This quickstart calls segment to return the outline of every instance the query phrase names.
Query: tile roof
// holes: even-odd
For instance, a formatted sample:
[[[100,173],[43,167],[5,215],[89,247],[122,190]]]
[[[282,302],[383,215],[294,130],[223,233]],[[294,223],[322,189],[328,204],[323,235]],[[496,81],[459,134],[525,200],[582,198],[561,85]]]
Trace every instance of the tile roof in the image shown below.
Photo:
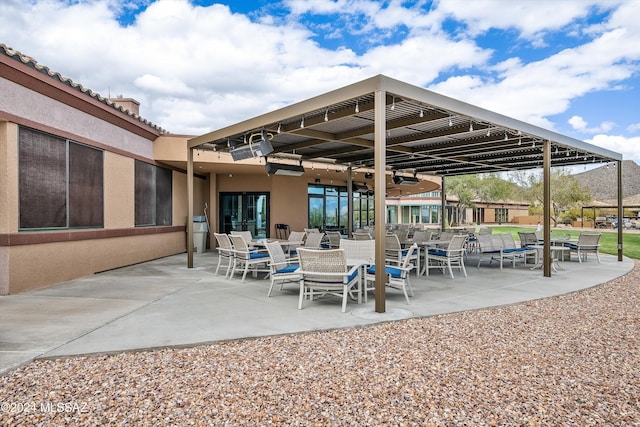
[[[78,91],[79,92],[115,109],[156,130],[162,134],[169,133],[166,130],[136,114],[129,111],[90,89],[86,88],[70,79],[61,75],[60,73],[54,71],[49,68],[38,63],[35,59],[5,45],[6,44],[0,43],[0,53],[24,64],[51,78],[56,80]]]

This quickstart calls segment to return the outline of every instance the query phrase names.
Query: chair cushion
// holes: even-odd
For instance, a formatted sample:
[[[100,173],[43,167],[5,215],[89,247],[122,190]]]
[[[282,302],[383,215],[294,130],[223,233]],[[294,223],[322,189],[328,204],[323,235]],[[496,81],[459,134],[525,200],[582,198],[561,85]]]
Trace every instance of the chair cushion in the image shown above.
[[[385,273],[392,276],[394,278],[400,278],[403,276],[401,276],[403,271],[401,269],[394,267],[389,266],[385,266]],[[375,265],[368,267],[367,272],[369,274],[375,274]]]
[[[258,259],[263,258],[267,258],[270,256],[266,253],[250,253],[249,256],[250,259]]]
[[[429,255],[431,255],[445,257],[447,256],[447,251],[443,250],[435,249],[429,249]]]
[[[348,276],[348,282],[350,282],[356,278],[358,274],[358,270],[355,270],[353,273]]]
[[[567,246],[571,249],[577,250],[578,249],[578,245],[574,244],[570,244]]]
[[[276,269],[275,274],[279,274],[290,273],[295,272],[299,267],[299,265],[297,264],[293,264],[277,270]]]
[[[508,254],[508,253],[512,253],[517,251],[517,249],[513,248],[509,248],[511,249],[503,249],[503,251],[501,252]]]

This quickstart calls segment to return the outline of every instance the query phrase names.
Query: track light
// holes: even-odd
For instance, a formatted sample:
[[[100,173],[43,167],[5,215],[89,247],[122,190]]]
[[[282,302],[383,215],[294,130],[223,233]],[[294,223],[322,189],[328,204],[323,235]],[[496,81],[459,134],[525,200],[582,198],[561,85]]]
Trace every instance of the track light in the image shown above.
[[[278,123],[277,132],[279,135],[281,132],[281,123]]]
[[[424,117],[424,112],[422,108],[420,110],[419,117],[422,118]]]
[[[304,128],[304,115],[301,119],[300,128]]]
[[[473,126],[473,122],[470,122],[469,132],[473,132],[474,130]]]
[[[359,101],[356,101],[355,109],[355,113],[359,113],[360,109],[359,111]]]
[[[504,141],[508,141],[509,137],[508,139],[508,135],[506,131],[505,130]]]
[[[325,122],[329,121],[328,120],[328,108],[325,112],[324,119]]]
[[[490,128],[487,128],[487,131],[486,136],[489,137],[491,136],[491,132]]]
[[[451,126],[453,125],[451,116],[449,116],[448,123],[449,127],[453,127]]]
[[[522,138],[523,137],[519,136],[518,141],[518,145],[521,146],[522,144]]]
[[[391,111],[395,110],[395,97],[393,97],[392,100],[392,104],[390,108]]]

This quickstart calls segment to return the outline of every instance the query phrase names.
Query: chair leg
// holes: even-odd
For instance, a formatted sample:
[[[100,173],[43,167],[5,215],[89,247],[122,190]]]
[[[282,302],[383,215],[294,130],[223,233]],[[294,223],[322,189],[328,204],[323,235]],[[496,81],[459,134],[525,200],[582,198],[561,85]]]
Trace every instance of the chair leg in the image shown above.
[[[300,310],[302,309],[304,294],[305,294],[304,287],[304,281],[302,278],[300,281],[300,292],[298,305],[298,309]]]
[[[270,287],[268,293],[267,297],[268,296],[269,298],[271,295],[272,290],[275,282],[275,280],[272,276],[271,281]]]
[[[347,302],[348,296],[349,293],[347,289],[347,285],[344,285],[343,290],[342,312],[343,313],[347,312],[346,311]]]
[[[467,277],[467,274],[463,259],[461,259],[460,262],[461,268],[463,272],[465,277]]]

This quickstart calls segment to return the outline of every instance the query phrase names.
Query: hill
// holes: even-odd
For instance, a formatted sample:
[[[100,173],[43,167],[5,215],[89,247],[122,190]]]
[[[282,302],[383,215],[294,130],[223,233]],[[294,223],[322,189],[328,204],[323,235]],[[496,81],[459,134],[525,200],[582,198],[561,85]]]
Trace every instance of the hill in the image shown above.
[[[580,184],[585,186],[590,189],[594,201],[602,202],[612,204],[617,204],[617,170],[614,164],[609,164],[584,172],[574,175]],[[640,199],[640,166],[631,160],[622,161],[622,168],[623,198],[626,204],[637,204]]]

